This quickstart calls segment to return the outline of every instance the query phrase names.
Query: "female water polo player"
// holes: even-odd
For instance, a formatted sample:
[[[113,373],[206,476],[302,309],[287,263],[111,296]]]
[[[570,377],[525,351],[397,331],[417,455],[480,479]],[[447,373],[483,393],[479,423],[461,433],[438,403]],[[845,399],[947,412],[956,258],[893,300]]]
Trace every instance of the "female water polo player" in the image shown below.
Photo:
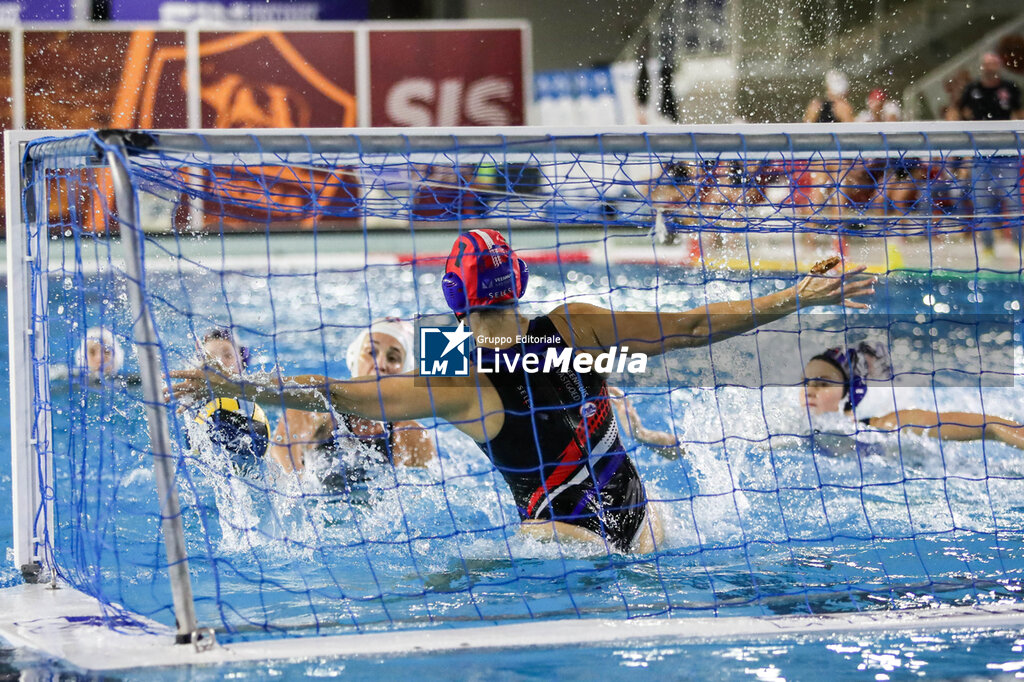
[[[118,341],[111,330],[104,327],[93,327],[88,330],[85,338],[75,355],[74,366],[77,373],[95,379],[114,376],[121,372],[124,362],[124,353]]]
[[[316,467],[322,483],[331,488],[342,488],[365,480],[366,473],[363,467],[345,463],[341,455],[351,449],[347,445],[362,443],[375,462],[423,467],[436,457],[436,449],[429,432],[414,421],[382,422],[348,414],[340,414],[347,435],[336,435],[338,425],[332,413],[286,409],[276,429],[270,455],[287,471],[304,470],[312,459],[320,459]],[[395,318],[384,318],[374,322],[357,336],[347,348],[346,362],[353,377],[397,375],[414,369],[412,324]]]
[[[250,355],[248,347],[238,344],[230,329],[215,327],[205,333],[198,348],[201,354],[207,362],[211,361],[219,364],[230,373],[240,374],[247,368],[250,361]]]
[[[269,438],[269,422],[263,410],[255,403],[218,397],[206,404],[194,417],[195,424],[204,430],[211,446],[225,454],[236,474],[251,476],[257,475],[268,448]],[[240,376],[248,367],[250,360],[249,348],[240,344],[230,329],[217,327],[209,330],[203,335],[201,343],[197,343],[197,350],[205,365],[217,367],[233,376]]]
[[[51,381],[60,381],[71,380],[99,383],[116,378],[120,384],[140,383],[137,375],[127,375],[122,372],[124,361],[124,352],[113,332],[108,328],[100,326],[89,328],[74,354],[72,362],[68,365],[56,363],[49,367],[49,377]]]
[[[447,303],[463,321],[468,320],[483,366],[470,368],[469,377],[418,377],[412,374],[340,381],[316,375],[247,382],[209,368],[173,372],[175,397],[194,399],[213,395],[238,396],[309,411],[324,411],[328,401],[335,410],[381,421],[443,417],[478,443],[510,486],[525,531],[540,537],[556,536],[603,542],[617,552],[645,552],[653,550],[663,535],[657,515],[649,509],[644,486],[620,442],[604,376],[595,372],[559,371],[528,373],[522,368],[527,354],[551,350],[571,356],[575,369],[621,343],[633,353],[661,354],[671,349],[704,345],[739,334],[810,305],[842,304],[859,309],[868,307],[857,299],[873,294],[873,279],[859,267],[845,273],[831,273],[840,260],[835,258],[791,288],[751,300],[716,303],[686,312],[618,312],[583,303],[566,303],[544,316],[529,320],[519,313],[518,302],[526,290],[528,269],[497,231],[480,229],[459,235],[447,260],[442,286]],[[449,343],[458,342],[459,332],[450,332]]]
[[[869,393],[869,380],[879,378],[884,378],[889,374],[887,355],[882,347],[866,342],[850,348],[830,348],[810,360],[804,368],[804,388],[801,400],[812,415],[841,412],[867,426],[884,431],[906,430],[946,440],[972,440],[991,439],[1024,449],[1024,426],[1008,419],[969,412],[939,412],[917,409],[883,409],[875,416],[866,416],[863,410],[857,410]]]

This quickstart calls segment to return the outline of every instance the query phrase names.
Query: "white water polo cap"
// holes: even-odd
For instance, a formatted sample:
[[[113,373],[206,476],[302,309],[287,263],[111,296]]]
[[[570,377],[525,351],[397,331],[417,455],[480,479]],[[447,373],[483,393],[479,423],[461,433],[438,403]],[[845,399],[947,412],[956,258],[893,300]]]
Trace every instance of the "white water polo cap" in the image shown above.
[[[388,317],[379,319],[373,322],[368,329],[362,330],[349,345],[346,354],[346,363],[351,374],[355,376],[359,358],[366,340],[370,334],[380,333],[394,338],[402,348],[404,352],[404,357],[401,372],[405,373],[413,370],[416,366],[414,355],[414,331],[411,323],[396,317]]]

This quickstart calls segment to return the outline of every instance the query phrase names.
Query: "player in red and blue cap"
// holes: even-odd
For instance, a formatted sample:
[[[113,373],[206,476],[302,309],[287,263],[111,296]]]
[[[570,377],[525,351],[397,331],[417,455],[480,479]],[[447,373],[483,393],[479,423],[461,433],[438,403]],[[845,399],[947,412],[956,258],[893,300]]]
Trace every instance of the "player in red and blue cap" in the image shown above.
[[[312,375],[240,381],[212,368],[172,372],[172,376],[183,380],[172,389],[177,397],[234,396],[304,410],[323,411],[327,400],[335,410],[381,421],[443,418],[474,439],[502,474],[512,491],[525,531],[540,537],[565,537],[602,542],[615,552],[653,551],[663,536],[657,515],[650,509],[640,477],[620,442],[604,374],[560,366],[532,373],[524,368],[527,354],[544,355],[549,349],[571,357],[596,356],[626,344],[631,352],[657,355],[676,348],[706,345],[739,334],[808,306],[838,304],[856,308],[868,307],[857,299],[873,294],[874,278],[863,273],[864,267],[834,273],[840,258],[834,257],[790,288],[755,299],[716,303],[685,312],[619,312],[580,302],[562,304],[546,315],[530,319],[522,314],[518,305],[528,284],[528,268],[497,230],[477,229],[459,235],[448,257],[442,287],[447,303],[473,333],[482,366],[471,363],[469,377],[417,377],[416,373],[341,381]]]
[[[490,229],[476,229],[458,236],[446,262],[445,275],[442,281],[442,290],[448,305],[461,320],[472,309],[480,310],[516,301],[523,296],[528,282],[528,268],[525,262],[516,256],[500,233]]]
[[[503,416],[500,424],[485,432],[485,442],[477,441],[511,488],[525,531],[544,536],[556,534],[581,539],[603,539],[616,551],[651,550],[662,536],[658,516],[649,513],[645,489],[636,469],[621,443],[605,376],[596,372],[576,372],[572,367],[552,368],[548,371],[528,372],[521,358],[528,352],[543,358],[552,349],[556,354],[570,347],[571,328],[565,311],[528,320],[517,313],[514,305],[527,289],[528,273],[527,264],[514,253],[499,232],[480,229],[459,236],[449,256],[442,285],[446,300],[457,316],[474,315],[470,327],[478,332],[478,338],[519,339],[496,348],[481,344],[478,358],[489,367],[498,368],[483,379],[490,385],[484,400]]]

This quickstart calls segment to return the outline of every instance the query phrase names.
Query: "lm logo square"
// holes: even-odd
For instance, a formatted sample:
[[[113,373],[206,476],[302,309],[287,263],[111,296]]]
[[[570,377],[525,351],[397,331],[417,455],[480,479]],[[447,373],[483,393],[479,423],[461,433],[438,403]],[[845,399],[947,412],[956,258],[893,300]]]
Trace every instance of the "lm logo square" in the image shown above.
[[[469,360],[470,348],[469,340],[473,333],[465,329],[463,322],[457,327],[419,327],[420,335],[419,372],[421,376],[463,377],[469,376]]]

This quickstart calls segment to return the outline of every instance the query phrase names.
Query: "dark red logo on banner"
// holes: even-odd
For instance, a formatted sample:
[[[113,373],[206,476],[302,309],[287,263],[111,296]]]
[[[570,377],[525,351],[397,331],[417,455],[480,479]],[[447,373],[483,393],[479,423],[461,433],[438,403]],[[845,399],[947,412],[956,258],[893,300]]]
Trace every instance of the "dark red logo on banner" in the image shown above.
[[[348,31],[283,33],[271,32],[203,33],[200,49],[201,63],[201,92],[204,127],[352,127],[356,122],[354,34]]]

